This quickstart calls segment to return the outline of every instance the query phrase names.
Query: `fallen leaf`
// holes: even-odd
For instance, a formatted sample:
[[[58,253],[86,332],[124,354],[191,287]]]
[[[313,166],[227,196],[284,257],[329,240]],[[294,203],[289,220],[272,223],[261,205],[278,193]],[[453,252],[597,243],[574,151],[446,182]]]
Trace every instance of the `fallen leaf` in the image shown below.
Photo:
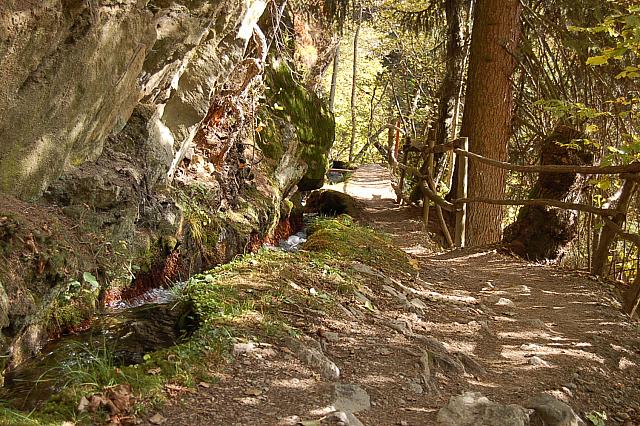
[[[198,383],[198,386],[200,386],[204,388],[210,388],[210,384],[206,382],[203,381]]]
[[[172,384],[165,384],[165,389],[169,395],[174,396],[178,395],[179,393],[186,392],[193,392],[192,390],[186,387],[178,385]]]
[[[147,369],[147,374],[152,375],[157,375],[161,373],[162,371],[163,370],[159,367],[155,368],[152,368],[148,370]]]

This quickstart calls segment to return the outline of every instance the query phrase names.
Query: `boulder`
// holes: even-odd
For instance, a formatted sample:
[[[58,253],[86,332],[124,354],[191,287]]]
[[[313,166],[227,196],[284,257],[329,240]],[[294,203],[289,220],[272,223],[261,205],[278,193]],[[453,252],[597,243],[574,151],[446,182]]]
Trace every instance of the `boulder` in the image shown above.
[[[523,426],[528,425],[528,416],[524,409],[517,405],[505,405],[493,402],[478,392],[465,392],[464,394],[452,397],[447,405],[439,410],[437,417],[438,424],[445,426]]]
[[[584,421],[576,414],[570,406],[548,394],[540,394],[530,399],[524,406],[534,410],[531,420],[533,425],[556,426],[581,426],[585,425]]]

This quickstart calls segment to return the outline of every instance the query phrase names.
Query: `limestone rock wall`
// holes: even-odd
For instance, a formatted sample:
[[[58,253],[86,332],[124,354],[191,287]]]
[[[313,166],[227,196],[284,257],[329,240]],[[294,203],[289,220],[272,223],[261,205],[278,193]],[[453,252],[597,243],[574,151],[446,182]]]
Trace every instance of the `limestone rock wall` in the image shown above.
[[[249,99],[230,90],[246,73],[245,58],[256,56],[257,46],[255,26],[266,7],[265,0],[1,0],[0,5],[0,252],[8,260],[0,265],[0,370],[14,367],[35,354],[46,340],[87,322],[97,306],[120,292],[130,293],[183,280],[193,273],[226,261],[276,234],[292,207],[286,199],[300,186],[305,189],[322,185],[328,151],[333,141],[333,118],[316,95],[307,91],[288,73],[270,81],[269,103],[280,102],[287,110],[266,108],[261,116],[270,129],[256,132],[253,117],[245,118],[242,112],[252,110]],[[101,288],[93,288],[81,278],[86,271],[95,275]],[[224,146],[224,155],[213,156]]]
[[[0,6],[0,163],[0,191],[26,199],[35,199],[65,170],[97,158],[102,152],[106,138],[124,128],[135,108],[142,105],[148,108],[148,137],[155,161],[164,165],[164,175],[177,164],[208,110],[211,99],[223,84],[235,65],[241,60],[252,33],[253,26],[265,8],[264,0],[240,1],[168,0],[5,0]],[[158,168],[155,179],[163,178]]]

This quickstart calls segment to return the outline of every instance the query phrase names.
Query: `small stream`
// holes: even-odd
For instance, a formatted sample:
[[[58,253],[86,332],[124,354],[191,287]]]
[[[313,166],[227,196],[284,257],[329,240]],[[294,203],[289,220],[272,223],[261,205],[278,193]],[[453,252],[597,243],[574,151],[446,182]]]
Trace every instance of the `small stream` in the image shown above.
[[[71,372],[79,370],[94,363],[109,362],[109,367],[142,363],[146,353],[174,345],[197,328],[197,319],[188,305],[178,301],[178,295],[187,283],[180,283],[171,288],[154,288],[132,299],[113,302],[100,314],[95,317],[89,331],[63,337],[48,343],[37,357],[27,361],[12,371],[6,372],[4,386],[0,388],[0,399],[8,401],[17,409],[30,410],[47,401],[51,396],[65,387],[69,382]],[[297,251],[307,239],[307,232],[303,230],[279,242],[277,247],[264,244],[265,248],[290,252]]]
[[[7,400],[16,408],[30,411],[66,386],[72,373],[94,363],[108,363],[109,367],[141,363],[145,354],[162,348],[170,347],[195,330],[197,323],[189,306],[182,303],[146,303],[142,302],[157,296],[157,300],[170,300],[175,293],[167,290],[153,289],[151,294],[146,294],[127,304],[126,309],[111,308],[95,318],[91,330],[85,332],[63,337],[46,345],[38,356],[22,364],[17,368],[6,373],[4,387],[0,388],[0,399]]]

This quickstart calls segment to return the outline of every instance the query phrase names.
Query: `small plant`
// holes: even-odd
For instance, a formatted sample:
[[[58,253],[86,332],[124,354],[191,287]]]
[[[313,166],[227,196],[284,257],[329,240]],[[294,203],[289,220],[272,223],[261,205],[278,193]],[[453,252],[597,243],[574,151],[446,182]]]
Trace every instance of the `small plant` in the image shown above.
[[[88,386],[96,390],[101,389],[106,386],[112,386],[117,384],[122,373],[117,367],[117,363],[113,353],[110,351],[104,341],[100,346],[88,345],[79,342],[72,345],[69,350],[74,353],[74,357],[68,362],[62,363],[61,365],[53,368],[58,372],[59,377],[63,379],[65,386],[76,385]]]
[[[596,411],[591,411],[593,412],[586,413],[586,417],[593,425],[598,426],[604,426],[606,425],[607,415],[605,411],[600,412]]]

